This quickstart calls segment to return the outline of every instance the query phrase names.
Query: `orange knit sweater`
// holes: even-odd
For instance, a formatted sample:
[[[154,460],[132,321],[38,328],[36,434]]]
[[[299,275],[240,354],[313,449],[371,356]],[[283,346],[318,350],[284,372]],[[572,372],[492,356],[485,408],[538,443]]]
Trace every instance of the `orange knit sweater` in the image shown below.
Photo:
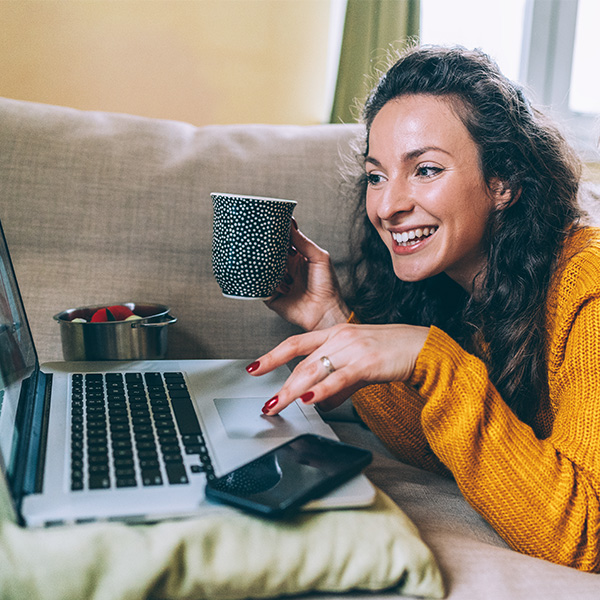
[[[466,351],[440,329],[432,327],[412,375],[406,383],[377,384],[362,389],[352,397],[358,413],[375,434],[402,460],[429,469],[452,474],[466,499],[498,532],[517,551],[587,571],[600,571],[600,229],[586,228],[574,234],[565,248],[563,266],[555,278],[547,305],[547,353],[549,396],[541,400],[534,429],[520,421],[502,399],[490,380],[484,363]]]

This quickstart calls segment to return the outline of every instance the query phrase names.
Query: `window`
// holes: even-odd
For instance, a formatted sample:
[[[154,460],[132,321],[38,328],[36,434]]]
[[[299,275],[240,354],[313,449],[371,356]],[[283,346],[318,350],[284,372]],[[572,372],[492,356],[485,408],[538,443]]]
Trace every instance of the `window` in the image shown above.
[[[597,159],[600,134],[600,80],[597,63],[600,56],[600,46],[597,40],[600,20],[600,3],[596,0],[504,0],[492,3],[483,3],[479,0],[421,0],[421,42],[426,43],[459,44],[469,47],[479,47],[493,57],[507,76],[524,84],[536,102],[549,107],[573,135],[573,141],[585,159]]]
[[[598,64],[600,57],[600,48],[597,37],[600,33],[600,3],[596,0],[579,0],[575,36],[574,52],[571,79],[569,103],[569,107],[572,111],[580,113],[600,114],[600,75]]]
[[[496,60],[504,74],[513,80],[517,80],[519,76],[520,61],[526,0],[504,0],[496,2],[483,3],[479,0],[421,0],[421,22],[420,41],[425,44],[460,45],[470,48],[480,48]]]

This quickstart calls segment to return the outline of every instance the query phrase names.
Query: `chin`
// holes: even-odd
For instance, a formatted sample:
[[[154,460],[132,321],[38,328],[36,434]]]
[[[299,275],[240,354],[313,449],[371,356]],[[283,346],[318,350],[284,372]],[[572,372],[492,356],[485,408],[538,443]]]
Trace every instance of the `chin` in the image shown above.
[[[413,274],[399,273],[395,270],[395,274],[398,279],[404,282],[415,282],[422,281],[429,278],[429,275],[423,276],[417,274]]]
[[[401,268],[394,266],[394,272],[397,278],[405,282],[417,282],[425,280],[435,276],[441,272],[436,270],[423,270],[421,269],[417,271],[413,270],[408,270],[405,268]]]

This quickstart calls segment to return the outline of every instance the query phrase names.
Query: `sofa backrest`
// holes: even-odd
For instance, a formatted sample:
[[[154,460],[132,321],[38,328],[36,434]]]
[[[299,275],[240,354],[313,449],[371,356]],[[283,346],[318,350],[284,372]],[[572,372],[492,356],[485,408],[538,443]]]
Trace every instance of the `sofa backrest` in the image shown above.
[[[209,192],[231,192],[298,200],[295,216],[303,232],[330,251],[335,262],[343,264],[347,256],[350,201],[340,186],[343,157],[352,154],[351,143],[361,133],[358,125],[289,126],[250,125],[197,127],[178,122],[90,112],[0,98],[0,217],[6,234],[41,360],[62,359],[59,328],[51,316],[67,308],[132,300],[167,304],[178,321],[169,331],[169,356],[179,358],[257,357],[295,330],[260,302],[224,299],[213,277],[210,257],[212,236],[212,206]]]
[[[262,302],[225,299],[213,277],[210,256],[212,237],[212,206],[209,192],[231,192],[298,200],[295,216],[303,232],[329,251],[337,267],[342,270],[347,260],[353,201],[342,184],[344,163],[351,161],[363,130],[357,125],[290,126],[254,125],[196,127],[186,123],[72,109],[0,98],[0,212],[41,360],[62,358],[59,328],[51,316],[65,309],[92,304],[143,301],[168,305],[179,320],[169,331],[169,356],[176,358],[255,357],[297,330],[267,309]],[[600,184],[587,183],[581,201],[595,223],[600,223]]]

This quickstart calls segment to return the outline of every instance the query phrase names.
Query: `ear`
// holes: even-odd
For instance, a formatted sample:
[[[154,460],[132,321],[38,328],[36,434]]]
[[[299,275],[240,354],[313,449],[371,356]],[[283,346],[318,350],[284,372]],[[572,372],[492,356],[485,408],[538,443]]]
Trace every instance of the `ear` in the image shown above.
[[[511,206],[519,199],[521,193],[520,189],[513,191],[512,188],[507,185],[507,182],[498,178],[493,178],[490,182],[489,187],[492,199],[497,209],[502,210]]]

